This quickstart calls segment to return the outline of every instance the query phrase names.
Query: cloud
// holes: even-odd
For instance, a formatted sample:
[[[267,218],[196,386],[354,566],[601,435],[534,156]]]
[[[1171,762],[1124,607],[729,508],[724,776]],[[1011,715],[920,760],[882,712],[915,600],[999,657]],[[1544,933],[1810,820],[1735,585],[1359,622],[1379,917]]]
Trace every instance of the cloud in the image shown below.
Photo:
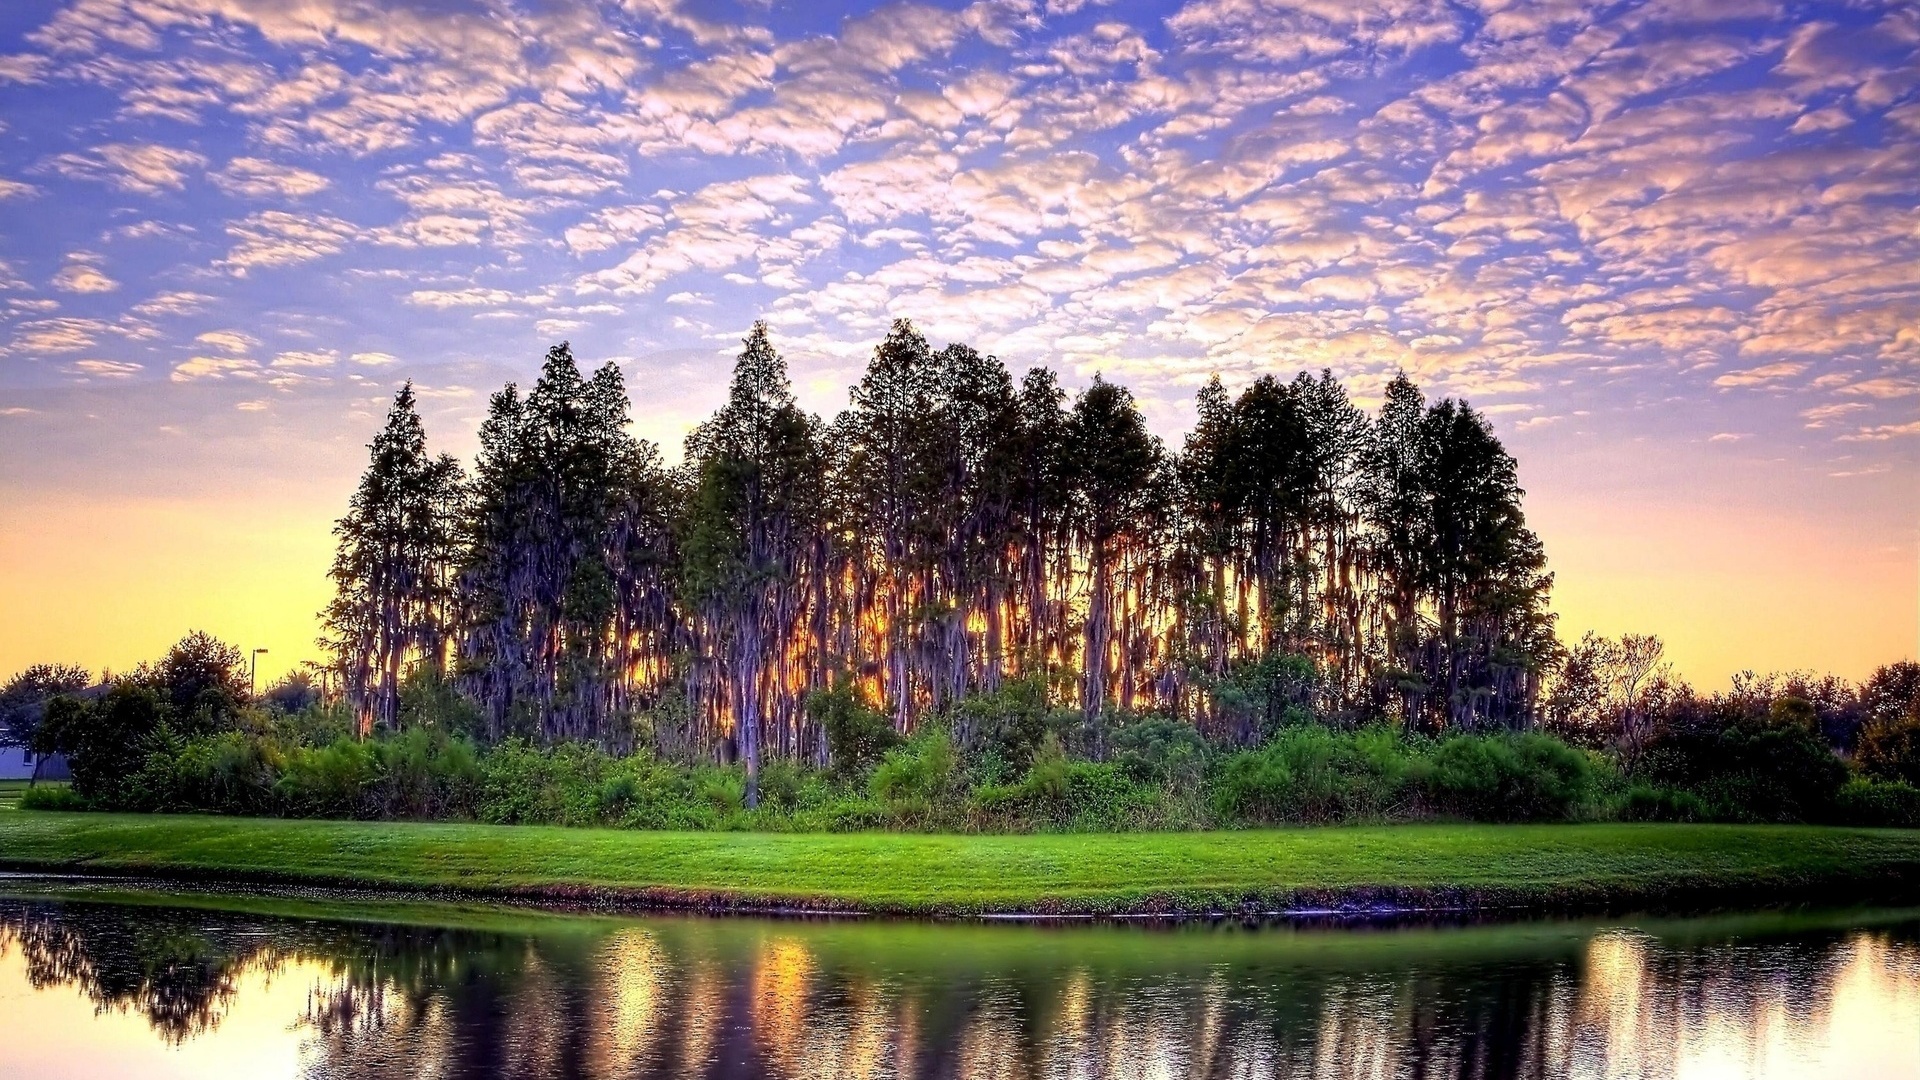
[[[206,158],[195,151],[153,144],[109,143],[89,151],[58,154],[44,162],[42,168],[66,177],[103,182],[121,191],[139,194],[154,195],[182,189],[189,178],[206,164]]]
[[[69,370],[78,375],[114,379],[130,378],[144,371],[143,365],[134,362],[96,359],[84,359],[76,361],[69,365]]]
[[[1824,404],[1804,410],[1800,415],[1805,421],[1808,428],[1822,428],[1855,412],[1870,408],[1867,404],[1856,402]]]
[[[259,374],[259,365],[254,361],[243,356],[221,355],[217,356],[195,356],[176,365],[172,370],[170,380],[179,383],[205,380],[219,380],[231,377],[250,378]]]
[[[292,350],[278,353],[271,363],[272,367],[282,369],[315,368],[329,367],[338,361],[340,354],[331,350]]]
[[[84,294],[105,293],[118,289],[120,283],[107,276],[98,266],[100,256],[85,252],[74,252],[66,256],[67,262],[51,279],[51,286],[61,291]]]
[[[337,254],[366,236],[365,231],[343,220],[325,215],[295,214],[283,211],[264,211],[227,225],[225,232],[236,241],[226,257],[214,264],[242,278],[259,269],[289,266]]]
[[[1724,388],[1746,388],[1764,386],[1802,374],[1809,367],[1808,363],[1797,361],[1781,361],[1743,370],[1729,372],[1714,379],[1714,386]]]
[[[254,157],[242,157],[231,160],[223,170],[208,174],[214,184],[230,195],[258,199],[272,198],[295,199],[314,194],[326,189],[330,183],[327,177],[314,172]]]
[[[138,315],[150,317],[194,314],[204,310],[216,299],[208,294],[181,290],[172,290],[155,294],[147,300],[133,306],[132,312]]]
[[[373,367],[393,365],[399,362],[399,358],[391,354],[376,351],[354,352],[350,357],[351,362],[357,365]]]
[[[1900,424],[1882,425],[1860,429],[1855,433],[1839,437],[1841,442],[1877,442],[1912,436],[1920,436],[1920,419]]]
[[[203,332],[196,336],[195,341],[199,343],[233,355],[245,354],[260,344],[259,340],[243,331],[228,329]]]
[[[410,304],[439,309],[486,306],[499,306],[513,302],[516,298],[515,294],[502,289],[480,288],[468,288],[456,290],[416,290],[408,294],[407,300]]]

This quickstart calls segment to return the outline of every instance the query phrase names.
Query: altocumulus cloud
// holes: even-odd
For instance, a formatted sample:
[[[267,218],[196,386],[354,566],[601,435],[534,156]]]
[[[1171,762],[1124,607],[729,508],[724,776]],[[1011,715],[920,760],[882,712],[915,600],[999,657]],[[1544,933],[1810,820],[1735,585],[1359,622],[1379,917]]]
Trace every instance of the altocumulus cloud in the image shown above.
[[[1650,0],[1609,5],[1450,3],[1439,0],[1191,0],[1121,6],[1028,0],[832,5],[571,2],[237,5],[224,0],[68,0],[22,20],[0,47],[0,90],[20,154],[0,170],[1,198],[62,213],[10,212],[1,240],[6,357],[89,356],[10,372],[10,380],[247,380],[268,369],[302,374],[275,387],[302,394],[370,367],[465,363],[484,350],[532,356],[562,332],[642,376],[722,351],[755,316],[771,320],[811,386],[846,378],[891,317],[1080,378],[1123,373],[1167,417],[1203,378],[1329,367],[1365,390],[1397,369],[1524,417],[1551,391],[1588,410],[1689,394],[1792,402],[1772,432],[1865,451],[1906,445],[1920,362],[1920,9],[1896,0],[1801,10],[1760,1]]]

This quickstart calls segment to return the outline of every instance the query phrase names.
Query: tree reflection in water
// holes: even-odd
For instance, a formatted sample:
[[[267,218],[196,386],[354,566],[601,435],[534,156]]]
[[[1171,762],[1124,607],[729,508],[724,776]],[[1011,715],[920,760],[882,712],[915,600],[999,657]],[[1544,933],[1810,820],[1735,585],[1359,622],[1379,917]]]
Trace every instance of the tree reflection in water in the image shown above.
[[[303,1015],[273,1018],[315,1077],[1223,1077],[1920,1076],[1920,949],[1912,923],[1855,931],[1764,921],[1665,924],[1659,933],[1565,925],[1396,931],[987,927],[943,924],[541,919],[509,931],[323,922],[88,903],[13,900],[0,906],[0,975],[47,993],[75,987],[99,1011],[135,1012],[152,1026],[155,1047],[227,1037],[221,1020],[263,981],[296,969],[313,980]],[[30,1034],[72,1041],[77,1061],[88,1054],[86,1030]]]

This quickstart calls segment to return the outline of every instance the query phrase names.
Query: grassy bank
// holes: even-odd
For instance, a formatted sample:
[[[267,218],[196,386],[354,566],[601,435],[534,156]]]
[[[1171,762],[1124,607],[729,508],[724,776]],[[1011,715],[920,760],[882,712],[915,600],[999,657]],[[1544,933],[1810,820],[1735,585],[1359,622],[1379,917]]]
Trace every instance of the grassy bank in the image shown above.
[[[1516,905],[1556,909],[1637,902],[1746,903],[1799,899],[1829,902],[1920,897],[1920,832],[1789,826],[1647,825],[1414,825],[1206,833],[971,836],[876,833],[829,835],[646,832],[534,827],[14,812],[0,816],[0,865],[17,868],[153,873],[204,878],[328,883],[715,909],[822,908],[898,913],[1198,911],[1362,903]]]

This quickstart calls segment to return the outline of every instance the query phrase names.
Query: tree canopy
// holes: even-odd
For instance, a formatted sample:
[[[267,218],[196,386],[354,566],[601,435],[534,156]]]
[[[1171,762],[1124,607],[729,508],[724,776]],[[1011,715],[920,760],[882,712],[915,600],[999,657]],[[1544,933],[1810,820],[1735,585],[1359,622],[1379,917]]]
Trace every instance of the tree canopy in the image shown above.
[[[410,387],[399,393],[338,534],[337,597],[325,612],[334,666],[365,727],[391,727],[407,671],[432,670],[477,703],[489,734],[629,743],[639,716],[672,717],[687,752],[745,758],[750,797],[763,758],[827,762],[829,736],[820,718],[853,714],[807,703],[825,693],[872,708],[902,735],[949,705],[1018,677],[1096,722],[1108,710],[1149,711],[1230,740],[1256,723],[1221,687],[1253,679],[1273,702],[1303,692],[1325,716],[1395,720],[1415,730],[1527,727],[1538,712],[1540,677],[1556,655],[1544,549],[1525,521],[1516,465],[1483,415],[1458,399],[1429,402],[1405,375],[1392,380],[1379,413],[1367,416],[1331,374],[1261,377],[1234,394],[1215,379],[1199,392],[1197,425],[1176,451],[1152,434],[1127,388],[1100,377],[1072,396],[1042,367],[1016,378],[999,360],[958,342],[935,349],[909,321],[894,322],[837,417],[825,422],[801,410],[766,324],[756,323],[742,345],[725,404],[687,438],[684,465],[666,470],[655,447],[629,434],[625,379],[613,364],[584,376],[567,344],[552,348],[531,391],[509,385],[491,398],[471,471],[429,453]]]

